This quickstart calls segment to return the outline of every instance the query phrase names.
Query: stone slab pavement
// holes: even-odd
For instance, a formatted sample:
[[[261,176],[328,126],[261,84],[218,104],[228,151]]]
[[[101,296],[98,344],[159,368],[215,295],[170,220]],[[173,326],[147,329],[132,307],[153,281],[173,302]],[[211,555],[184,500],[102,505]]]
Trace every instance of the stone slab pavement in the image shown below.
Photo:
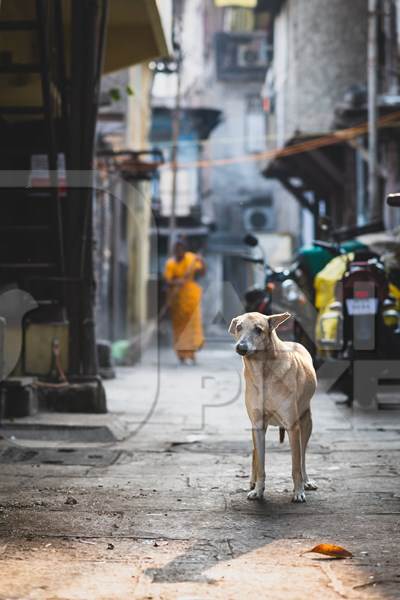
[[[107,383],[110,415],[42,415],[24,421],[72,426],[107,426],[115,433],[113,441],[95,443],[50,439],[8,438],[4,433],[0,445],[0,600],[108,600],[155,599],[176,600],[268,598],[274,600],[335,599],[400,599],[400,487],[399,464],[400,442],[400,412],[395,410],[364,413],[337,406],[333,397],[319,391],[313,402],[314,428],[308,452],[309,474],[318,482],[319,490],[308,493],[306,505],[291,504],[291,468],[288,441],[280,446],[276,427],[267,433],[267,486],[264,502],[246,501],[251,451],[249,425],[243,403],[240,361],[224,337],[207,345],[196,366],[178,366],[171,351],[150,349],[136,367],[119,369],[118,378]],[[303,552],[322,542],[340,544],[353,552],[353,559],[337,560]],[[59,451],[60,461],[50,458]]]

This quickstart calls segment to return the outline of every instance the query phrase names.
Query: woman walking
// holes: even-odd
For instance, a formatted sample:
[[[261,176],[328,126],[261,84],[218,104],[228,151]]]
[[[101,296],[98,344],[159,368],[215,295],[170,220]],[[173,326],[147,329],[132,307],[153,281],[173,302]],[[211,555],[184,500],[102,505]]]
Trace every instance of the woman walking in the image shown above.
[[[167,301],[171,316],[175,351],[182,364],[191,361],[195,363],[196,353],[202,346],[204,342],[201,312],[202,289],[195,279],[205,274],[206,268],[204,260],[198,255],[188,251],[184,240],[180,239],[174,244],[172,257],[167,260],[164,276],[168,286],[167,295]]]

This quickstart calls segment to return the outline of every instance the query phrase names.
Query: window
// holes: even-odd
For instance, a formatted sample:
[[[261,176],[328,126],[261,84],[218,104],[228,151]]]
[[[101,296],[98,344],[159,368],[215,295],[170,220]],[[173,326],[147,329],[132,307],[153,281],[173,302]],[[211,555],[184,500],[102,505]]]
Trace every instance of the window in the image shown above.
[[[263,109],[262,97],[256,94],[246,96],[245,104],[245,145],[247,153],[253,153],[262,152],[265,148],[265,115]]]

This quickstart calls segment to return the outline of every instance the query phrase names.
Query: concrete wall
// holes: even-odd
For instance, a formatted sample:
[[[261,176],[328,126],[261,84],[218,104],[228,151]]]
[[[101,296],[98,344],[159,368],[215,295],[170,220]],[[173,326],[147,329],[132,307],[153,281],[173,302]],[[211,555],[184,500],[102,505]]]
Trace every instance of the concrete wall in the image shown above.
[[[107,240],[102,250],[112,254],[109,260],[99,256],[100,263],[103,267],[101,275],[106,281],[101,282],[97,310],[97,319],[99,334],[107,339],[113,331],[116,337],[127,338],[144,326],[147,320],[147,293],[149,276],[151,205],[151,189],[148,181],[140,181],[128,183],[120,179],[115,188],[115,197],[105,198],[99,193],[97,212],[107,218]],[[116,122],[107,121],[101,122],[100,131],[108,143],[116,150],[126,149],[141,150],[148,148],[148,140],[151,112],[149,101],[153,75],[146,63],[108,75],[102,81],[102,93],[105,100],[110,90],[114,88],[120,91],[120,99],[112,102],[103,112],[117,113],[120,117]],[[109,271],[114,260],[114,269],[122,273],[118,279],[121,288],[112,292],[120,297],[114,299],[114,316],[108,311],[111,300],[109,296]],[[129,95],[126,90],[128,85],[133,89],[133,95]],[[107,210],[102,206],[106,201],[110,205]],[[100,235],[100,217],[96,232]],[[110,235],[114,228],[114,236]]]
[[[151,187],[148,181],[127,184],[125,200],[128,208],[127,228],[129,260],[128,285],[128,321],[133,331],[143,326],[147,320],[147,293],[149,277],[151,206]],[[129,78],[130,84],[135,93],[133,97],[128,97],[126,117],[126,144],[128,148],[136,149],[144,149],[148,147],[148,143],[151,113],[151,109],[149,100],[153,76],[147,65],[143,64],[129,69]]]
[[[284,140],[291,137],[297,131],[305,133],[319,133],[329,130],[332,126],[335,106],[341,101],[346,90],[354,84],[366,84],[367,54],[367,0],[287,0],[276,19],[275,26],[274,57],[274,75],[276,94],[276,123],[277,145],[281,145]]]

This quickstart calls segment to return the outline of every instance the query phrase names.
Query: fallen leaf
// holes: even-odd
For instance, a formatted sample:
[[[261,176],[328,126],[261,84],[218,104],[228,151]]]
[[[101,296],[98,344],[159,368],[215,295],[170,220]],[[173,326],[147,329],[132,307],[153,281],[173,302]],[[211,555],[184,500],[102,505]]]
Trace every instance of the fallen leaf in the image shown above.
[[[316,546],[310,550],[305,551],[304,553],[317,553],[331,557],[340,559],[345,558],[350,558],[354,556],[351,552],[340,546],[331,544],[324,543]]]

